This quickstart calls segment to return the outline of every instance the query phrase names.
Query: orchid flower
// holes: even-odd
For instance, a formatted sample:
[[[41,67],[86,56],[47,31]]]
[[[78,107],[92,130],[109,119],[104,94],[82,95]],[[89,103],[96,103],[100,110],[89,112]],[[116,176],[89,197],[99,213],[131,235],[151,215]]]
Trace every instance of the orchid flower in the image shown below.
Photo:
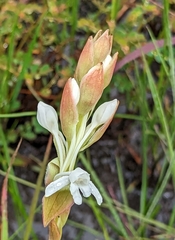
[[[49,131],[54,135],[58,134],[58,116],[55,110],[52,106],[46,104],[40,101],[38,104],[37,119],[40,125]]]
[[[37,119],[40,125],[44,128],[51,132],[54,138],[54,141],[57,152],[60,161],[60,165],[61,167],[63,163],[63,159],[65,158],[65,140],[61,132],[58,127],[58,116],[54,108],[51,106],[40,101],[38,104],[37,117]]]
[[[102,197],[95,185],[90,180],[90,175],[85,171],[78,167],[74,170],[70,172],[60,173],[55,176],[56,180],[55,180],[48,185],[45,190],[45,197],[48,197],[60,190],[66,187],[69,187],[75,203],[78,205],[82,204],[82,197],[80,193],[81,192],[82,193],[84,197],[89,197],[92,193],[96,199],[98,205],[101,205],[102,201]]]

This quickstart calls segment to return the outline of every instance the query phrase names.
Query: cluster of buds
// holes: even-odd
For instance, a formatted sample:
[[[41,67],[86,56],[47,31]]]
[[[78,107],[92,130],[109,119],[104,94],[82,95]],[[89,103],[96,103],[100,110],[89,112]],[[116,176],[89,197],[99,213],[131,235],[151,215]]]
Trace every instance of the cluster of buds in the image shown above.
[[[58,123],[58,116],[54,108],[40,101],[38,105],[37,117],[39,124],[52,133],[54,142],[57,152],[57,158],[53,159],[48,165],[45,180],[46,187],[45,192],[45,198],[48,198],[59,192],[67,189],[76,204],[82,204],[82,198],[80,191],[84,197],[89,197],[92,193],[100,206],[102,202],[102,197],[98,190],[90,180],[90,175],[85,171],[80,168],[75,168],[78,153],[84,150],[100,139],[103,134],[109,125],[117,109],[119,103],[117,99],[104,103],[101,105],[94,111],[96,104],[101,97],[104,89],[110,83],[117,59],[117,53],[111,58],[112,38],[108,30],[103,33],[100,30],[94,37],[90,37],[86,43],[83,49],[78,62],[74,78],[69,78],[65,85],[62,96],[60,107],[60,119],[62,132],[59,130]]]

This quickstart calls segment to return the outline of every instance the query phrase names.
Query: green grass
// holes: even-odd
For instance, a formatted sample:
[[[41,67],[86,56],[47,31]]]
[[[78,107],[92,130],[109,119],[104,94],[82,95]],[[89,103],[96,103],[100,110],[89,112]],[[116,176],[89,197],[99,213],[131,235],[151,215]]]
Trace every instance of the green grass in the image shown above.
[[[127,4],[125,0],[126,14],[123,1],[104,1],[102,5],[99,1],[90,1],[86,2],[87,15],[85,19],[81,13],[81,8],[84,1],[55,1],[43,1],[41,5],[36,3],[26,4],[13,2],[13,7],[9,7],[12,3],[8,0],[1,2],[0,31],[0,174],[3,179],[6,175],[7,170],[12,160],[12,152],[11,147],[17,146],[19,137],[23,136],[28,142],[38,139],[46,133],[37,123],[35,118],[37,101],[41,99],[52,104],[56,109],[60,105],[61,91],[54,95],[51,88],[59,83],[60,88],[69,77],[73,75],[81,49],[88,36],[93,34],[100,29],[104,30],[109,28],[113,34],[114,38],[113,52],[119,51],[119,60],[148,41],[142,32],[147,32],[156,49],[141,57],[134,62],[130,62],[114,75],[111,85],[106,90],[101,101],[108,101],[113,88],[117,88],[119,96],[124,98],[127,113],[116,113],[115,118],[121,121],[126,120],[130,126],[139,125],[141,142],[138,150],[141,161],[141,172],[138,186],[133,182],[128,185],[124,172],[122,159],[120,155],[113,156],[116,160],[115,176],[119,184],[120,199],[112,199],[105,185],[92,167],[92,160],[88,154],[80,154],[79,159],[90,174],[92,179],[102,194],[104,201],[101,207],[97,207],[93,198],[85,199],[84,203],[90,207],[98,224],[98,230],[89,227],[70,219],[67,224],[79,231],[76,239],[81,239],[84,232],[89,232],[96,238],[101,237],[107,240],[117,239],[119,236],[125,239],[152,239],[148,233],[158,239],[171,239],[175,234],[175,206],[171,210],[167,222],[160,222],[157,217],[160,214],[164,214],[160,204],[166,189],[170,188],[174,195],[175,187],[174,141],[175,131],[175,63],[171,31],[174,27],[174,20],[171,16],[171,4],[165,0],[160,7],[151,3],[143,2],[127,9]],[[33,156],[28,171],[37,174],[36,183],[19,177],[16,170],[27,168],[28,160],[31,156],[17,156],[8,176],[8,195],[17,225],[16,231],[9,235],[7,223],[11,221],[7,216],[3,216],[4,221],[0,223],[1,238],[16,239],[21,237],[25,240],[32,239],[39,239],[32,226],[35,222],[36,213],[41,215],[41,201],[38,194],[43,194],[44,174],[49,155],[47,150],[44,159]],[[162,27],[157,38],[149,24],[150,19],[146,18],[146,14],[154,18],[156,13],[162,21]],[[34,191],[33,198],[27,206],[20,191],[20,183]],[[138,210],[132,209],[129,200],[129,194],[137,189],[140,193]],[[150,172],[154,164],[159,173],[148,199]],[[32,109],[26,111],[23,98],[31,101]],[[160,49],[156,42],[159,39],[165,39],[165,45]],[[118,136],[118,142],[123,141],[123,135],[119,129]],[[158,67],[153,69],[155,61]],[[119,17],[123,20],[116,22]],[[8,207],[6,211],[12,211]]]

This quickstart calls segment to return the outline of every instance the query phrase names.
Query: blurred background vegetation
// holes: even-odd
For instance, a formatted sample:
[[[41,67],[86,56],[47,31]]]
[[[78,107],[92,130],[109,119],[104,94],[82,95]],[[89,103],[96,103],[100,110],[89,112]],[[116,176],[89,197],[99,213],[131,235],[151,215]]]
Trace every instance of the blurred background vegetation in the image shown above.
[[[101,208],[97,207],[93,199],[85,200],[85,204],[79,208],[73,207],[73,211],[62,239],[174,239],[175,211],[174,201],[175,175],[174,137],[175,133],[175,77],[174,48],[175,40],[173,36],[175,29],[175,0],[157,0],[153,1],[125,0],[45,0],[41,1],[23,0],[0,0],[0,183],[3,183],[4,177],[9,178],[8,186],[8,213],[4,212],[7,203],[2,192],[1,199],[1,239],[26,239],[47,239],[47,230],[42,230],[41,201],[43,194],[43,180],[39,173],[45,170],[43,158],[51,159],[56,155],[53,148],[49,156],[44,155],[48,139],[48,133],[36,122],[36,107],[39,100],[49,103],[59,111],[59,106],[63,87],[68,78],[73,76],[80,53],[88,37],[95,34],[99,29],[105,30],[109,28],[114,37],[112,53],[119,52],[119,60],[111,84],[104,92],[101,102],[115,98],[119,99],[120,106],[115,118],[104,137],[86,153],[80,155],[81,163],[91,173],[95,183],[100,188],[105,202]],[[89,224],[74,216],[80,212],[90,212],[93,217]],[[15,151],[20,138],[23,138],[19,152]],[[7,168],[12,165],[7,175]]]

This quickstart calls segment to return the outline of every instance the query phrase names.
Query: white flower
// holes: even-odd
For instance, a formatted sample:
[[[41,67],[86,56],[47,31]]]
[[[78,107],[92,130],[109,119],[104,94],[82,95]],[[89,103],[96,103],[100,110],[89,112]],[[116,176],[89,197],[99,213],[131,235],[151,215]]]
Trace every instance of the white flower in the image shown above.
[[[44,103],[45,102],[40,101],[38,104],[37,117],[37,119],[40,125],[46,129],[54,135],[57,133],[58,133],[58,116],[55,110],[52,106],[49,105]]]
[[[78,167],[74,170],[70,172],[66,172],[58,174],[55,176],[55,180],[48,185],[45,190],[45,197],[48,197],[65,187],[68,186],[70,187],[70,191],[75,203],[78,205],[82,204],[82,197],[80,193],[81,192],[82,193],[84,197],[89,197],[92,193],[96,199],[98,205],[101,205],[102,201],[102,197],[100,193],[94,184],[90,180],[90,175],[85,171]]]
[[[92,124],[96,125],[97,126],[104,124],[106,122],[112,118],[113,118],[114,115],[117,109],[119,103],[120,102],[116,99],[113,100],[108,102],[106,102],[100,105],[94,113],[92,117]]]
[[[60,168],[62,167],[65,156],[65,140],[62,134],[59,130],[58,123],[58,117],[57,113],[53,107],[40,101],[38,104],[37,111],[37,119],[40,125],[44,128],[51,132],[54,138],[54,142],[59,158],[59,162]]]

